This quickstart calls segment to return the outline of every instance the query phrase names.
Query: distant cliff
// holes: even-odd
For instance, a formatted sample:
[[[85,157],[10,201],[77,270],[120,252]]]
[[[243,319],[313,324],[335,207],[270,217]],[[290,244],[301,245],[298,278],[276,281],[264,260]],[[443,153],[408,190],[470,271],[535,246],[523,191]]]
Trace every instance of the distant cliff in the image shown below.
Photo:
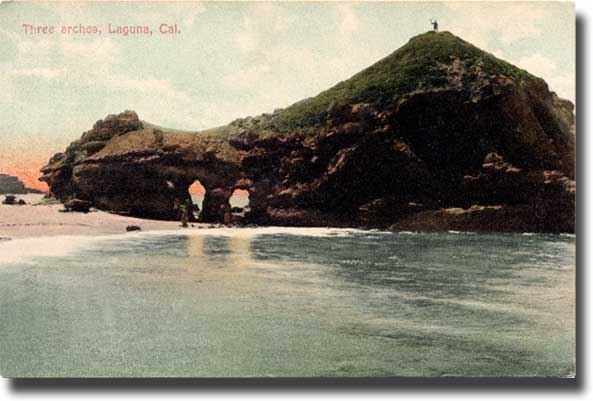
[[[35,189],[27,188],[17,177],[4,174],[0,173],[0,194],[18,194],[37,193],[41,193],[41,191]]]
[[[251,207],[243,222],[276,225],[369,227],[430,231],[452,230],[574,232],[575,192],[575,122],[572,103],[551,92],[544,81],[446,32],[430,32],[416,37],[384,59],[325,92],[269,114],[234,121],[226,126],[194,133],[166,129],[141,121],[134,111],[106,117],[61,153],[54,156],[42,171],[52,193],[64,201],[75,196],[89,201],[99,208],[135,215],[168,219],[179,218],[179,204],[189,199],[188,187],[197,179],[206,189],[200,220],[214,222],[228,221],[229,199],[234,188],[249,190]]]

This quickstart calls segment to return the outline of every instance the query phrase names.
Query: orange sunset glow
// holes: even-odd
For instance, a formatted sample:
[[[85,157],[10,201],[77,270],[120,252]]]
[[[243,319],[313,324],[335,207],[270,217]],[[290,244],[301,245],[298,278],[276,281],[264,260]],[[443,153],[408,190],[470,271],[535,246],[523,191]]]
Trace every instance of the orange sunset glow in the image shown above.
[[[205,188],[201,185],[199,181],[195,181],[189,188],[190,195],[191,194],[198,194],[202,195],[205,194]],[[235,195],[244,196],[248,196],[249,192],[246,190],[237,189],[234,192]]]
[[[45,162],[31,161],[23,161],[19,163],[11,162],[13,163],[6,163],[6,160],[2,159],[0,161],[0,173],[2,173],[18,177],[28,188],[37,189],[46,192],[48,189],[47,184],[38,180],[41,175],[39,169],[46,164]]]
[[[205,188],[198,182],[200,181],[195,181],[189,188],[190,195],[191,194],[204,194],[205,192]]]
[[[47,164],[52,155],[59,151],[63,146],[63,141],[53,141],[49,138],[38,136],[32,138],[20,137],[10,137],[4,142],[0,148],[0,173],[18,177],[24,183],[26,187],[43,191],[48,191],[47,184],[38,180],[41,175],[40,169]]]

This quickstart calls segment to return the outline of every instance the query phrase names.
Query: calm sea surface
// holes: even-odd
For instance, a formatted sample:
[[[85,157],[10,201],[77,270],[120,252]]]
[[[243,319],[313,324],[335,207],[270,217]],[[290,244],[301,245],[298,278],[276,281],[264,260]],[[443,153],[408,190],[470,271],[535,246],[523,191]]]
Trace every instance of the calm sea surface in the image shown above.
[[[575,239],[569,236],[539,235],[405,234],[331,229],[225,228],[163,233],[144,233],[95,238],[72,237],[0,241],[0,373],[5,377],[42,376],[431,376],[454,375],[490,376],[527,375],[569,375],[574,373],[575,340]]]

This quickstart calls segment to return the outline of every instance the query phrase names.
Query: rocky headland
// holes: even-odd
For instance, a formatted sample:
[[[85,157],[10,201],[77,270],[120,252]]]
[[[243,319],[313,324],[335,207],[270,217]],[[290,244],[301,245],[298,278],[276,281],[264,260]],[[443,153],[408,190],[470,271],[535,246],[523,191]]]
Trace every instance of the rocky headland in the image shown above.
[[[487,232],[574,232],[575,194],[575,122],[572,103],[551,92],[544,81],[479,49],[448,32],[421,34],[386,58],[323,93],[270,114],[236,120],[226,126],[199,132],[186,132],[159,127],[141,120],[133,110],[104,118],[61,153],[54,155],[42,172],[52,194],[63,202],[78,198],[99,209],[136,216],[170,220],[179,219],[181,204],[192,208],[188,187],[197,180],[207,189],[199,219],[205,222],[234,222],[268,225],[358,227],[427,231],[464,230]],[[229,200],[234,189],[249,190],[249,209],[240,220],[231,215]]]
[[[34,189],[29,188],[17,177],[6,174],[0,173],[0,194],[12,194],[16,195],[34,193],[41,193],[41,191]]]

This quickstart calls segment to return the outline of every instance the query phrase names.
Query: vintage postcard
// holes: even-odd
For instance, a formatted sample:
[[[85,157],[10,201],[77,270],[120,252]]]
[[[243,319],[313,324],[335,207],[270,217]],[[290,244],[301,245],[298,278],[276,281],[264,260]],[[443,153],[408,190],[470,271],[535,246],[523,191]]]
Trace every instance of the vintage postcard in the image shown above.
[[[2,1],[0,5],[0,375],[11,378],[126,377],[418,377],[576,377],[575,212],[575,5],[570,1],[206,2],[38,2]]]

